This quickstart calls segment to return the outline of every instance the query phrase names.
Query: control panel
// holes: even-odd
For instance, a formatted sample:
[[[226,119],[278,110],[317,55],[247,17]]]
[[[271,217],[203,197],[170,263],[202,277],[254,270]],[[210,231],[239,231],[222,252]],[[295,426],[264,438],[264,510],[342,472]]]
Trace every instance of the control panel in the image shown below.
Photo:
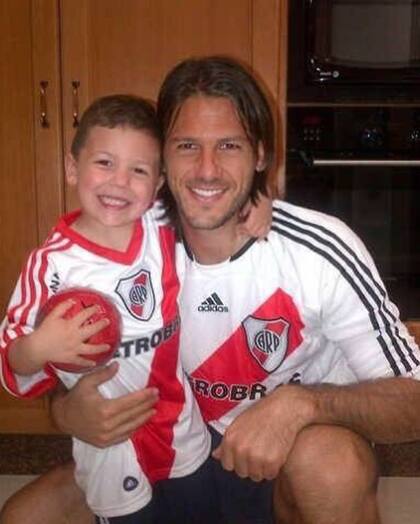
[[[288,110],[287,131],[287,149],[289,150],[353,152],[357,154],[375,155],[384,154],[402,153],[411,156],[420,156],[420,107],[374,107],[358,106],[354,107],[340,106],[289,106]]]

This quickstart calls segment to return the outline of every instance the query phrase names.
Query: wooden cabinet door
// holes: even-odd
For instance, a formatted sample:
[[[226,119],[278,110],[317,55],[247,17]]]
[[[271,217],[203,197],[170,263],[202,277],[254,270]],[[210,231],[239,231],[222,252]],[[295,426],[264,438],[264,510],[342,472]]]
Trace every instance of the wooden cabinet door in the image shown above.
[[[59,72],[57,58],[57,21],[56,2],[52,0],[21,0],[17,2],[2,0],[0,4],[0,114],[1,118],[0,133],[0,229],[1,233],[0,250],[0,304],[2,316],[23,263],[29,253],[48,232],[61,210],[61,123],[58,117]],[[36,432],[51,431],[46,400],[26,401],[14,399],[0,387],[0,432]],[[41,124],[41,113],[44,113],[44,128]],[[45,93],[41,97],[41,81]]]
[[[122,92],[133,93],[155,100],[159,87],[167,71],[180,60],[193,55],[227,54],[247,62],[263,80],[273,99],[277,99],[281,91],[279,74],[281,33],[280,28],[281,17],[285,2],[279,0],[121,0],[61,0],[62,69],[63,87],[64,140],[67,151],[74,132],[73,123],[76,114],[80,114],[94,98],[107,94]],[[74,194],[66,190],[66,203],[69,210],[77,205]]]
[[[1,109],[0,144],[0,226],[1,230],[0,255],[0,304],[3,312],[22,264],[31,249],[40,243],[63,210],[77,207],[75,196],[63,186],[62,154],[69,149],[74,130],[74,123],[89,103],[98,96],[120,92],[133,93],[155,100],[159,87],[167,71],[180,60],[194,55],[225,54],[235,57],[249,64],[265,85],[267,91],[283,112],[285,88],[284,65],[284,36],[286,0],[118,0],[0,0],[0,105]],[[26,402],[13,399],[0,388],[0,431],[33,433],[53,430],[48,418],[45,400]]]

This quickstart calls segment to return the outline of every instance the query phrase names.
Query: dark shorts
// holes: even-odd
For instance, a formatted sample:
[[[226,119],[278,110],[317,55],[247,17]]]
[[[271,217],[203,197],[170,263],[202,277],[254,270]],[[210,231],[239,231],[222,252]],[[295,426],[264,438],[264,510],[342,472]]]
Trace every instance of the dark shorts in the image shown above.
[[[242,479],[233,472],[229,472],[223,469],[219,461],[211,459],[213,464],[213,481],[216,485],[219,508],[222,516],[220,522],[224,524],[274,524],[273,495],[273,491],[274,481],[269,481],[255,482],[249,479]],[[212,449],[216,448],[220,442],[222,437],[213,429],[209,427],[212,438]]]
[[[213,524],[221,522],[216,495],[216,490],[212,489],[213,483],[213,460],[208,459],[198,470],[191,474],[180,478],[173,478],[157,482],[153,489],[152,501],[146,506],[137,512],[129,515],[109,518],[96,517],[95,522],[100,524]]]
[[[190,475],[180,478],[174,478],[158,482],[154,488],[152,500],[150,504],[135,514],[101,520],[96,517],[96,523],[126,524],[274,524],[273,509],[273,481],[254,482],[249,479],[242,479],[232,472],[225,471],[217,460],[210,457],[197,471]],[[211,428],[213,450],[220,443],[221,436]]]
[[[95,516],[95,524],[100,524],[155,524],[153,512],[153,507],[151,502],[149,504],[137,512],[132,514],[116,517],[101,517]]]

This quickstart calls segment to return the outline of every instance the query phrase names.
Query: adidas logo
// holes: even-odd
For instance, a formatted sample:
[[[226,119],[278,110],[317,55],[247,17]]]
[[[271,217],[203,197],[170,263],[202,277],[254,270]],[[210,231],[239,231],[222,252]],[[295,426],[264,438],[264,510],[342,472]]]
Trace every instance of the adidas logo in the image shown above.
[[[228,307],[224,305],[217,293],[212,293],[209,297],[202,302],[198,307],[198,312],[229,312]]]

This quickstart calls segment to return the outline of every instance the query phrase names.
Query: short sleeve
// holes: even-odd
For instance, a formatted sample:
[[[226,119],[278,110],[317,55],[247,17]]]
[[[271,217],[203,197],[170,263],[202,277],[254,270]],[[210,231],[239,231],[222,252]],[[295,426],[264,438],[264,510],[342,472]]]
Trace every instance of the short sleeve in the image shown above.
[[[325,335],[337,345],[344,354],[351,368],[359,379],[366,379],[390,376],[411,375],[419,372],[420,364],[419,348],[400,319],[398,309],[390,300],[372,258],[359,238],[344,224],[340,224],[339,230],[331,234],[331,251],[326,259],[322,279],[322,324]]]

